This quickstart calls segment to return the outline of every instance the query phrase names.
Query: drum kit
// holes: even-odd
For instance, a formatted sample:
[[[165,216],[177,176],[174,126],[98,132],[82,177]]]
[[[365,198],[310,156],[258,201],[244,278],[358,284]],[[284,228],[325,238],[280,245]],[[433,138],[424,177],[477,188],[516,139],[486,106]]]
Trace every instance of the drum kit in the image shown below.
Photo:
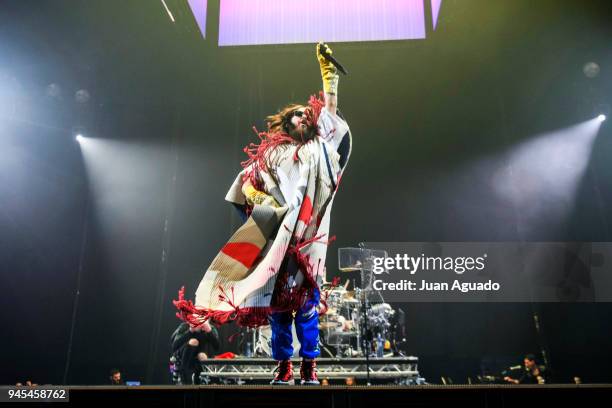
[[[323,293],[327,293],[327,312],[319,317],[320,346],[322,351],[322,356],[335,358],[352,357],[364,357],[368,348],[371,355],[381,357],[390,353],[396,356],[401,355],[398,348],[404,336],[404,312],[400,309],[396,310],[388,303],[368,303],[365,311],[363,304],[359,299],[363,294],[362,289],[347,290],[346,286],[334,287],[329,284],[323,284],[322,289]],[[271,330],[269,325],[256,329],[252,329],[246,344],[245,355],[249,357],[271,357]],[[293,342],[296,357],[299,350],[295,328],[293,328]]]
[[[372,270],[366,266],[373,251],[356,248],[351,248],[344,252],[339,252],[340,272],[361,271],[361,280],[363,288],[353,284],[353,290],[348,289],[350,280],[346,280],[344,285],[335,286],[330,283],[322,283],[320,290],[327,304],[327,312],[319,317],[320,345],[323,357],[339,358],[366,357],[373,356],[381,358],[387,355],[400,356],[399,345],[404,341],[405,331],[404,312],[400,309],[394,309],[390,304],[385,302],[380,293],[372,288],[371,281],[372,277],[366,275]],[[253,330],[245,352],[247,356],[271,357],[271,330],[268,326]],[[295,355],[300,349],[295,333],[293,333]]]
[[[396,310],[388,303],[368,304],[367,310],[363,311],[363,303],[359,300],[363,293],[362,289],[347,290],[346,286],[334,287],[329,284],[323,284],[321,290],[327,294],[327,312],[319,317],[320,346],[322,351],[322,356],[335,358],[350,357],[365,357],[365,350],[370,349],[370,354],[381,357],[386,354],[391,353],[396,356],[401,354],[398,349],[399,341],[395,340],[403,338],[403,313],[401,309]],[[250,356],[271,357],[271,331],[270,326],[265,326],[258,329],[253,329],[246,345],[245,355]],[[296,357],[299,350],[295,328],[293,328],[293,341]],[[370,339],[368,348],[363,341],[366,336]]]
[[[326,313],[320,317],[319,325],[322,348],[329,357],[359,357],[364,356],[368,353],[381,357],[387,353],[399,354],[397,338],[402,338],[404,323],[399,321],[399,317],[403,317],[403,312],[399,313],[388,303],[383,302],[375,303],[363,301],[367,295],[362,288],[357,287],[353,290],[347,290],[347,285],[336,287],[327,287],[323,286],[323,292],[327,291],[328,295],[327,299],[328,309]]]

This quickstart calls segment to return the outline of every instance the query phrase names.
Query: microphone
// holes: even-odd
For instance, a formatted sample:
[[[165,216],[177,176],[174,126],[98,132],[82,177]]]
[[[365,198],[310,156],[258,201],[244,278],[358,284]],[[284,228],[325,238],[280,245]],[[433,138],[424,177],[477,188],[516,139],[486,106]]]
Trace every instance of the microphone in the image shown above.
[[[515,365],[517,366],[512,366],[502,371],[502,375],[507,375],[514,371],[522,369],[524,367],[521,365]]]
[[[333,64],[338,70],[339,71],[345,75],[348,75],[348,72],[334,57],[327,53],[327,51],[326,44],[322,43],[322,45],[319,49],[321,54],[325,59]]]

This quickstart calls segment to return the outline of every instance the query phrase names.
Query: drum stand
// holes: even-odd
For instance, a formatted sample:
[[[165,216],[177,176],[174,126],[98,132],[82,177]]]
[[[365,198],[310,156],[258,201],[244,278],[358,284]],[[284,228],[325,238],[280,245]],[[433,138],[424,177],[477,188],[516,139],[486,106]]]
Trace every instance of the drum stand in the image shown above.
[[[366,377],[367,385],[371,385],[370,378],[370,361],[369,357],[372,344],[372,334],[369,330],[368,323],[368,315],[367,311],[368,303],[366,295],[366,290],[364,290],[360,293],[363,322],[360,328],[362,345],[362,348],[364,351],[366,362]],[[362,278],[363,283],[363,275],[365,271],[361,270]]]
[[[359,271],[361,280],[362,289],[360,295],[362,321],[359,332],[359,340],[365,357],[367,385],[371,385],[370,380],[370,352],[372,348],[372,333],[369,328],[368,319],[368,294],[373,291],[372,284],[372,259],[375,257],[381,257],[386,258],[387,254],[386,251],[374,250],[366,249],[364,243],[360,243],[358,248],[339,248],[338,255],[339,267],[340,271]],[[381,298],[382,296],[379,291],[376,291]]]

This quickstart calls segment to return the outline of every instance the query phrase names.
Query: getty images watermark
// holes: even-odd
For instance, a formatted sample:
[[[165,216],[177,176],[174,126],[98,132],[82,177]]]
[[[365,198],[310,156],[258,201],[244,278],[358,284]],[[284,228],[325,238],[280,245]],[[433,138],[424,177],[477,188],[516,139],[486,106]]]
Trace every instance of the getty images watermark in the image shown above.
[[[403,271],[413,276],[420,271],[451,271],[456,274],[461,275],[468,272],[485,270],[487,257],[486,253],[479,257],[437,257],[421,255],[416,257],[403,253],[392,257],[372,256],[372,273],[378,275],[392,271]],[[390,290],[411,291],[458,291],[465,293],[472,291],[497,291],[501,290],[501,284],[490,279],[485,282],[473,282],[454,279],[452,283],[435,281],[408,279],[402,279],[397,282],[386,282],[381,279],[374,279],[373,288],[380,291]]]
[[[454,242],[420,243],[411,242],[407,243],[364,243],[360,248],[340,249],[339,259],[342,270],[359,270],[361,275],[361,287],[376,291],[387,301],[406,302],[612,302],[612,243],[606,242],[522,242],[478,242],[462,243]]]

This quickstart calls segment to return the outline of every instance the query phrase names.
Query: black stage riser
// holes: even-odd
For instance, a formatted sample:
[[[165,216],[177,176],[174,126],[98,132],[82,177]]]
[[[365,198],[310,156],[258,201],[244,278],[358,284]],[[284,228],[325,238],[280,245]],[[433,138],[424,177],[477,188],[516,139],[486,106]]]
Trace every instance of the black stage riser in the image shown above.
[[[57,403],[64,407],[73,406],[116,406],[120,404],[129,407],[159,407],[163,406],[184,407],[208,407],[239,408],[243,407],[346,408],[440,407],[467,406],[471,408],[488,407],[548,406],[557,401],[562,401],[564,406],[583,406],[585,402],[598,400],[605,401],[612,401],[612,385],[554,385],[510,386],[416,386],[402,387],[386,386],[354,387],[340,386],[316,387],[294,386],[279,387],[263,386],[195,386],[123,387],[70,387],[70,403]],[[43,406],[55,405],[47,403]]]

